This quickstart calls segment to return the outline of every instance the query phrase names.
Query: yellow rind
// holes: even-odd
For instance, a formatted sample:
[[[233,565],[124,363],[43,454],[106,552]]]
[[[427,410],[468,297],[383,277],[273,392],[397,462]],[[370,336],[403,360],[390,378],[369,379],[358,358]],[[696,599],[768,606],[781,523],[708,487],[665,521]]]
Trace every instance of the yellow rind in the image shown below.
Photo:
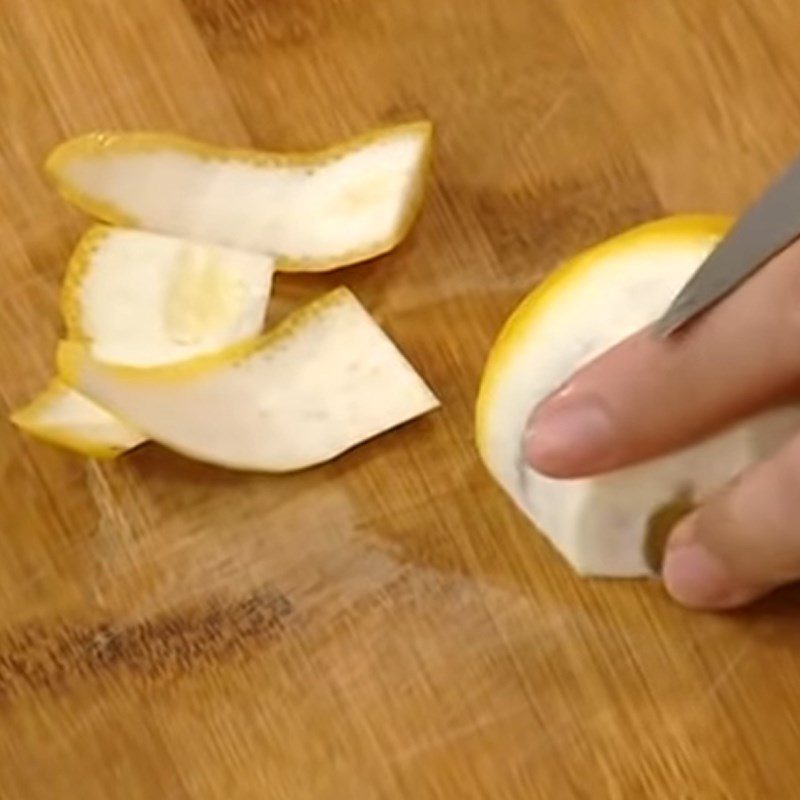
[[[83,281],[91,265],[91,259],[101,243],[111,235],[113,229],[106,225],[97,224],[90,227],[80,239],[68,262],[62,286],[60,305],[61,312],[68,338],[72,340],[87,341],[91,338],[85,330],[82,323],[84,316],[80,301],[80,293]]]
[[[325,258],[295,259],[279,255],[276,261],[276,270],[286,272],[324,272],[374,258],[393,249],[407,236],[422,206],[425,186],[431,171],[434,125],[428,119],[374,129],[317,151],[299,152],[271,152],[245,148],[230,148],[211,144],[168,132],[132,132],[128,133],[94,132],[70,139],[55,148],[45,161],[44,170],[62,196],[70,203],[96,218],[112,225],[141,228],[141,223],[113,204],[81,191],[64,177],[65,167],[75,158],[146,152],[168,148],[206,160],[243,162],[258,167],[320,166],[379,141],[414,132],[424,133],[425,142],[419,168],[414,180],[403,216],[394,234],[385,240],[364,248]]]
[[[43,425],[37,421],[45,408],[54,401],[63,390],[63,384],[57,379],[53,379],[45,390],[26,406],[12,413],[9,420],[20,429],[44,442],[73,451],[85,456],[99,460],[111,460],[134,448],[125,449],[109,445],[104,445],[96,441],[88,439],[68,430],[61,426]]]
[[[721,238],[732,224],[732,218],[722,215],[694,215],[689,214],[666,217],[639,225],[585,250],[560,265],[526,296],[511,314],[501,329],[486,360],[478,393],[475,412],[475,427],[476,445],[481,456],[485,459],[488,421],[495,392],[515,351],[531,334],[531,324],[536,315],[557,298],[560,293],[575,283],[581,281],[589,270],[609,256],[655,241],[675,241],[705,237]]]
[[[89,363],[96,369],[100,369],[112,378],[162,386],[168,383],[189,381],[227,367],[233,367],[248,357],[287,342],[314,319],[335,306],[358,301],[349,289],[341,286],[294,312],[275,327],[260,337],[235,344],[214,353],[156,367],[132,367],[93,360],[89,349],[83,342],[61,341],[57,353],[57,362],[60,379],[66,384],[80,390],[82,368]],[[312,468],[323,462],[315,462],[304,466],[274,466],[257,470],[276,474],[297,472]],[[169,448],[190,458],[198,458],[195,452],[158,437],[152,437]],[[238,461],[214,460],[214,465],[237,470],[252,470],[255,468],[242,466]],[[114,417],[136,429],[139,425],[113,408]],[[430,402],[429,412],[442,405],[429,388]],[[356,442],[338,455],[356,447]]]
[[[173,363],[150,367],[136,367],[106,363],[101,364],[106,372],[122,379],[152,383],[179,382],[187,381],[244,359],[260,351],[278,344],[288,339],[309,321],[333,306],[346,302],[354,297],[348,288],[340,287],[326,294],[291,314],[275,327],[258,337],[235,343],[212,353]],[[78,387],[81,366],[91,357],[89,348],[82,342],[63,340],[58,347],[56,357],[59,377],[68,385]]]

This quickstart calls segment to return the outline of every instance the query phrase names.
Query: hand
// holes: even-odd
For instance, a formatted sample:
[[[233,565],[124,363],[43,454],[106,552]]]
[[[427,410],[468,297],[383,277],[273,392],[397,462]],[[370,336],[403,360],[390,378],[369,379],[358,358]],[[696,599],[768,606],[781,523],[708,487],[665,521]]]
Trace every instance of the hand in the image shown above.
[[[599,473],[660,455],[715,432],[741,417],[786,400],[800,399],[800,245],[795,244],[781,253],[723,301],[673,339],[657,340],[646,331],[633,335],[577,372],[562,389],[539,405],[532,416],[526,439],[527,459],[534,468],[555,478],[580,477]],[[800,579],[800,432],[772,458],[753,467],[679,524],[668,541],[663,570],[665,587],[676,600],[688,606],[717,609],[741,606],[784,583]]]

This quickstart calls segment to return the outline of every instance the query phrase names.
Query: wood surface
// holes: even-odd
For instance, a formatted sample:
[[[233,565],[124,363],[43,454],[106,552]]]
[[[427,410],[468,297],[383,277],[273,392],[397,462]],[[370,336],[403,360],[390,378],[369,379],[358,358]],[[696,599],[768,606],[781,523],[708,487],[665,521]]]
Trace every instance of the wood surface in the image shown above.
[[[486,350],[509,309],[561,258],[640,221],[675,211],[737,212],[796,151],[800,137],[800,6],[789,0],[0,0],[0,403],[0,796],[5,799],[244,798],[339,800],[382,798],[702,798],[793,798],[800,783],[800,633],[793,590],[739,615],[702,615],[672,605],[656,582],[580,581],[512,508],[478,463],[472,440],[472,406]],[[87,221],[60,200],[41,174],[42,159],[62,138],[98,128],[168,129],[223,144],[295,149],[320,146],[377,125],[426,115],[437,124],[435,172],[422,215],[408,240],[390,256],[326,277],[278,279],[276,309],[343,281],[357,293],[442,397],[444,409],[315,470],[279,478],[236,475],[189,462],[153,446],[106,466],[90,463],[19,435],[4,418],[48,379],[59,328],[57,293],[64,263]]]

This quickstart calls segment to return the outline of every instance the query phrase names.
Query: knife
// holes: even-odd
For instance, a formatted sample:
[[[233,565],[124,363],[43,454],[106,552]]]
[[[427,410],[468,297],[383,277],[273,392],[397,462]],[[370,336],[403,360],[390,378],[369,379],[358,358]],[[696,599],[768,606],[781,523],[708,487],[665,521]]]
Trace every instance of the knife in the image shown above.
[[[708,256],[672,302],[664,314],[653,326],[652,331],[657,337],[666,338],[728,295],[774,256],[800,236],[800,157],[774,181],[760,197],[739,219]]]

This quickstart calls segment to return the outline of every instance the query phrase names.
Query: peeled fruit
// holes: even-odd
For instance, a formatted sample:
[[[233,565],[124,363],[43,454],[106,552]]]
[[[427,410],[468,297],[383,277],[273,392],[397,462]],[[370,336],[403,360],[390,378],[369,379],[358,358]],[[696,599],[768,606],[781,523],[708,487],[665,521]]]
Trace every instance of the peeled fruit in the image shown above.
[[[69,339],[85,340],[97,360],[133,366],[158,366],[215,351],[259,333],[263,327],[275,264],[270,257],[137,230],[97,225],[83,236],[68,265],[62,296],[62,310]]]
[[[499,485],[580,574],[611,577],[639,577],[654,573],[648,535],[673,505],[685,507],[700,501],[756,461],[775,451],[800,424],[800,408],[793,406],[762,413],[696,445],[647,462],[591,478],[557,481],[528,467],[522,449],[526,421],[532,409],[581,366],[636,331],[655,321],[726,231],[730,221],[722,217],[680,216],[644,224],[586,251],[559,267],[522,302],[503,327],[485,366],[476,411],[476,439],[481,457]]]
[[[136,368],[102,363],[94,358],[89,347],[78,342],[62,342],[57,356],[62,379],[156,441],[192,458],[234,469],[285,472],[324,462],[368,439],[436,408],[440,403],[396,347],[347,289],[335,290],[297,312],[262,337],[230,347],[217,353],[162,367]]]
[[[388,251],[405,237],[421,204],[431,151],[432,125],[428,122],[417,122],[374,131],[318,152],[287,154],[218,147],[175,135],[143,132],[89,134],[66,141],[52,152],[45,167],[63,195],[74,205],[106,222],[257,252],[276,257],[278,269],[289,271],[321,271],[361,261]]]
[[[51,385],[27,406],[15,412],[10,420],[23,430],[44,441],[99,459],[112,458],[143,443],[146,439],[135,430],[122,423],[102,408],[55,379]]]

